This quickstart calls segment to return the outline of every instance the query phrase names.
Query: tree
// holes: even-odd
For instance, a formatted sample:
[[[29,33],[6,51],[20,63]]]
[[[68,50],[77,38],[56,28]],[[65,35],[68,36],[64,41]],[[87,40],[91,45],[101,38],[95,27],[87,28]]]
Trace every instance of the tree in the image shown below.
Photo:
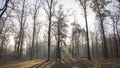
[[[5,12],[7,10],[8,4],[10,0],[5,0],[5,3],[1,9],[0,7],[0,19],[2,16]]]
[[[110,19],[112,20],[112,24],[108,23],[111,25],[112,25],[113,29],[114,40],[115,50],[116,58],[120,57],[119,56],[119,46],[118,46],[120,43],[117,42],[120,42],[119,29],[118,27],[119,25],[120,13],[119,15],[120,11],[120,9],[119,11],[120,7],[118,6],[114,6],[116,9],[115,13],[113,10],[113,12],[111,11]]]
[[[108,16],[109,12],[109,11],[105,9],[105,6],[110,3],[108,0],[108,2],[104,0],[100,1],[102,0],[92,0],[92,4],[94,5],[91,6],[94,12],[95,11],[96,12],[96,16],[100,21],[100,25],[102,38],[103,48],[103,54],[105,59],[108,59],[108,51],[107,46],[105,33],[104,26],[104,21],[107,16]]]
[[[46,13],[48,16],[49,23],[48,30],[48,62],[50,59],[50,52],[51,40],[51,29],[52,17],[54,12],[54,8],[56,4],[56,1],[54,0],[46,0],[47,8],[44,6],[44,9]]]
[[[64,11],[66,10],[63,9],[63,5],[61,4],[59,5],[58,6],[58,10],[54,10],[55,12],[53,16],[55,19],[55,20],[52,24],[52,31],[54,35],[56,40],[57,40],[56,54],[56,62],[58,59],[58,62],[60,62],[62,54],[62,51],[64,51],[63,48],[63,43],[65,47],[66,45],[65,41],[67,34],[66,36],[67,32],[66,27],[68,26],[66,22],[67,22],[66,19],[68,15],[69,17],[69,13],[65,13]]]
[[[99,50],[98,45],[98,34],[97,30],[98,30],[96,26],[96,23],[95,25],[95,35],[96,45],[95,43],[96,47],[96,57],[99,57],[99,51],[98,48]]]
[[[116,24],[117,20],[116,22],[114,16],[111,17],[113,22],[112,21],[113,25],[112,23],[113,27],[114,40],[115,47],[116,57],[117,59],[119,57],[118,48],[117,40],[116,35]]]
[[[14,5],[13,6],[14,2],[11,1],[10,2],[9,4],[11,5],[9,6],[8,10],[7,10],[7,7],[8,7],[8,3],[6,3],[6,2],[8,2],[8,1],[5,1],[6,4],[6,6],[4,5],[4,8],[0,9],[1,15],[0,15],[1,17],[0,17],[0,42],[2,43],[0,45],[1,47],[0,47],[0,57],[2,57],[2,54],[3,54],[3,47],[4,47],[5,43],[8,38],[6,38],[6,33],[9,32],[10,29],[10,30],[12,25],[8,25],[8,23],[12,22],[10,20],[11,20],[10,18],[11,18],[12,15],[11,14],[12,11],[13,11],[14,8]],[[2,15],[4,14],[5,16]],[[4,9],[6,7],[6,9]],[[10,7],[12,7],[11,9]],[[7,10],[7,11],[6,10]],[[2,17],[3,16],[3,17]],[[8,22],[9,21],[9,22]]]
[[[81,27],[75,20],[74,23],[71,23],[72,27],[73,25],[72,32],[72,42],[71,40],[72,44],[72,57],[78,57],[79,55],[79,49],[80,43],[79,45],[80,39],[79,41],[80,37],[80,34],[83,34],[81,33],[82,31]]]
[[[35,43],[36,29],[36,20],[38,13],[39,10],[43,3],[42,0],[38,1],[40,0],[35,0],[34,8],[32,9],[34,9],[33,14],[33,22],[34,20],[33,33],[32,43],[31,52],[31,60],[34,56],[34,51],[35,53],[34,49]]]
[[[91,60],[90,52],[89,41],[88,26],[87,15],[87,4],[88,0],[79,0],[80,4],[81,4],[84,11],[85,20],[86,24],[86,34],[87,44],[87,48],[88,56],[87,54],[88,60]]]
[[[15,10],[17,10],[22,11],[20,12],[22,13],[18,13],[17,11],[18,21],[20,24],[20,30],[18,35],[19,39],[18,40],[17,50],[16,57],[18,61],[22,56],[23,49],[24,37],[24,33],[25,35],[24,30],[24,28],[26,20],[25,15],[26,17],[25,12],[25,4],[26,0],[23,0],[22,3],[22,9],[20,10],[19,8]]]

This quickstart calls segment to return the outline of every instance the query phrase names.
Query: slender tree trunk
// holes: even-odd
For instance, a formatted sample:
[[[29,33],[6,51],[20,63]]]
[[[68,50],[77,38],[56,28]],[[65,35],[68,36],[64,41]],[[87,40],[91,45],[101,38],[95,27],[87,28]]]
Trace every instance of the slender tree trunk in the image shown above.
[[[38,42],[38,34],[36,38],[37,39],[36,42],[36,57],[37,59],[39,55],[37,54],[39,53],[38,50],[39,43]]]
[[[34,21],[33,32],[32,42],[31,53],[31,59],[35,58],[34,57],[35,49],[34,51],[35,41],[36,28],[36,13],[35,11],[34,15],[33,19],[34,17]]]
[[[19,61],[20,55],[19,57],[20,52],[20,48],[22,39],[22,35],[23,25],[23,21],[24,9],[25,5],[24,7],[25,3],[25,0],[23,0],[22,12],[21,16],[20,25],[21,23],[20,28],[20,32],[18,44],[17,51],[17,58]]]
[[[92,49],[91,47],[92,51],[91,49],[92,53],[92,57],[94,58],[94,48],[93,37],[92,38]]]
[[[61,54],[60,56],[60,23],[61,23],[59,19],[58,24],[58,29],[57,27],[58,31],[58,37],[57,50],[57,55],[58,53],[57,57],[60,63],[61,56],[60,58]]]
[[[50,16],[49,14],[49,23],[48,36],[48,62],[50,59],[50,51],[51,39],[51,25],[52,13],[52,6],[53,0],[51,0],[50,5],[51,6],[48,6],[50,11],[49,12]]]
[[[114,40],[115,50],[116,58],[118,58],[118,48],[116,36],[115,29],[115,24],[113,20],[113,28],[114,36]]]
[[[86,6],[84,9],[84,13],[86,25],[86,32],[87,44],[87,48],[88,56],[87,54],[88,60],[91,60],[90,51],[89,43],[89,39],[88,28],[87,16],[86,11]]]
[[[99,52],[98,43],[97,31],[96,32],[96,56],[98,59],[99,55],[99,54],[98,50]]]
[[[108,51],[106,41],[105,33],[104,29],[103,22],[101,15],[100,8],[99,7],[98,0],[97,1],[97,7],[99,15],[100,20],[100,24],[102,33],[103,43],[104,56],[105,59],[108,59]]]
[[[80,35],[78,35],[77,38],[77,57],[79,57],[79,39]]]
[[[73,33],[72,36],[72,48],[71,46],[72,54],[72,59],[74,56],[74,46],[73,37]]]
[[[20,52],[19,57],[22,57],[23,47],[24,35],[24,27],[22,30],[22,35],[20,48]]]
[[[120,37],[118,29],[118,22],[116,20],[116,29],[118,40],[119,41],[118,45],[120,45]],[[120,59],[120,55],[118,54],[118,56]],[[118,46],[118,49],[120,48],[120,46]],[[118,51],[119,54],[119,51],[120,51],[119,49]]]
[[[0,58],[1,58],[3,54],[3,50],[4,40],[3,38],[1,42],[0,53]]]
[[[113,49],[112,44],[112,39],[110,35],[110,42],[109,40],[110,44],[110,53],[112,59],[113,57],[113,51],[112,47]]]
[[[74,55],[76,59],[77,49],[76,38],[76,34],[75,36],[74,39],[75,37],[74,41],[75,45],[75,50],[74,48],[75,52],[75,55]]]
[[[17,58],[16,57],[17,49],[18,41],[16,37],[15,41],[14,50],[13,57]]]
[[[50,34],[51,36],[51,18],[49,19],[50,21],[49,20],[49,25],[48,38],[48,62],[50,59],[50,47],[51,43],[50,45],[51,38]]]
[[[82,36],[82,56],[86,56],[84,54],[85,50],[83,42],[84,42],[83,35]]]
[[[119,42],[120,45],[120,37],[118,29],[116,24],[116,30]]]

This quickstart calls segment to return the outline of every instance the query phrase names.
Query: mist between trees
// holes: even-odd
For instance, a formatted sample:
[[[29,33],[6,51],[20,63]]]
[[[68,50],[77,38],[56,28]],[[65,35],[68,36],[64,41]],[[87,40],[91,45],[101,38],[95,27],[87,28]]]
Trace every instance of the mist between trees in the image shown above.
[[[31,59],[29,60],[43,58],[48,59],[48,61],[52,59],[57,59],[55,60],[59,61],[63,58],[67,57],[78,58],[76,57],[86,58],[90,60],[94,58],[102,58],[108,60],[106,59],[113,58],[119,58],[120,56],[120,5],[120,1],[118,0],[77,0],[78,3],[84,18],[85,24],[85,28],[84,28],[79,24],[84,22],[77,22],[75,10],[69,8],[65,9],[63,4],[60,1],[56,0],[3,0],[1,1],[0,2],[0,60],[4,60],[9,61],[14,60]],[[92,27],[87,23],[89,23],[87,15],[89,15],[87,10],[88,8],[92,9],[95,15],[94,27],[92,31],[87,27]],[[73,21],[69,20],[73,18]],[[112,8],[107,8],[109,6]]]

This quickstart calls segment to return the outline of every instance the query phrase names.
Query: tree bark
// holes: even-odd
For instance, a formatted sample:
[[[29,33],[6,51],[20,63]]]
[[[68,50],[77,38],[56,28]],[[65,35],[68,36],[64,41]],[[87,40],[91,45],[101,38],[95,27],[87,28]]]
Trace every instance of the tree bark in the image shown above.
[[[48,35],[48,62],[50,59],[50,48],[51,42],[50,44],[51,40],[51,25],[52,13],[52,6],[53,0],[51,0],[50,5],[51,6],[48,5],[50,11],[49,12],[49,22]]]
[[[88,54],[87,57],[88,55],[88,60],[91,60],[90,51],[89,43],[89,39],[88,28],[87,16],[86,11],[86,6],[84,9],[85,20],[86,24],[86,32],[87,44],[87,48]]]

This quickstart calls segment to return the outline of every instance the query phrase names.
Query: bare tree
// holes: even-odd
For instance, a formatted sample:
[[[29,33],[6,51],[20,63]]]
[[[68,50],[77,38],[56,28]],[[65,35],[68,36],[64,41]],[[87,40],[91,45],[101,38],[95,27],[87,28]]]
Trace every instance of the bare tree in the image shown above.
[[[103,51],[102,49],[104,57],[106,60],[108,57],[108,52],[106,40],[105,30],[104,23],[106,17],[110,14],[109,11],[110,10],[105,9],[106,5],[110,3],[108,0],[108,2],[105,0],[92,0],[92,6],[91,6],[94,12],[95,10],[96,14],[96,19],[97,17],[100,23],[100,25],[99,23],[100,27],[101,35],[102,43],[103,49],[102,47]]]
[[[5,0],[5,3],[1,9],[0,7],[0,19],[2,16],[5,12],[7,10],[8,4],[10,0]]]
[[[34,48],[35,42],[36,30],[36,20],[38,13],[39,10],[43,3],[43,1],[42,0],[38,1],[40,0],[35,0],[34,8],[33,15],[34,26],[33,27],[33,36],[32,41],[31,54],[31,60],[34,56],[34,51],[35,53]]]
[[[49,23],[48,30],[48,62],[50,59],[50,52],[51,40],[51,28],[52,18],[54,11],[53,11],[56,4],[56,1],[54,0],[46,0],[47,7],[44,6],[44,9],[46,13],[48,16]]]
[[[3,10],[6,12],[4,12],[5,16],[1,18],[0,19],[0,40],[1,38],[0,42],[1,42],[0,55],[2,58],[2,52],[3,54],[2,50],[3,52],[3,47],[6,40],[3,39],[6,38],[6,34],[11,28],[9,27],[12,27],[7,23],[10,23],[11,22],[10,17],[11,19],[11,13],[13,10],[14,6],[12,1],[11,0],[9,4],[11,4],[11,6],[9,6],[9,7],[13,7],[8,9],[10,10],[5,11],[7,10]],[[7,8],[8,6],[8,5],[7,3]],[[2,12],[2,9],[1,10]],[[2,15],[1,14],[1,16],[2,16]],[[8,21],[9,21],[10,22],[8,22]],[[9,28],[10,28],[10,29],[9,29]]]
[[[19,20],[18,18],[18,20],[20,23],[20,27],[19,38],[17,48],[17,54],[16,52],[18,61],[21,57],[22,55],[23,42],[24,36],[24,30],[25,20],[27,19],[24,18],[25,10],[25,0],[23,0],[22,3],[22,11],[20,15],[22,16],[17,15],[19,16],[17,17],[21,19]]]
[[[87,54],[88,60],[91,60],[90,52],[89,41],[88,26],[87,15],[87,1],[89,0],[79,0],[81,5],[82,5],[82,7],[84,11],[85,20],[86,24],[86,32],[87,44],[87,48],[88,56]]]
[[[106,60],[108,57],[108,53],[106,41],[105,30],[104,32],[103,20],[101,14],[100,7],[99,9],[99,4],[98,0],[96,2],[98,11],[100,22],[101,29],[102,33],[101,31],[102,35],[103,41],[104,52],[104,56]]]
[[[58,37],[57,44],[57,48],[56,57],[59,61],[60,63],[61,57],[61,51],[60,44],[62,44],[62,40],[61,36],[62,38],[62,33],[63,23],[65,22],[65,18],[64,14],[63,7],[62,5],[59,6],[58,15],[56,15],[57,21],[58,19],[57,24],[57,31],[58,35],[57,39]],[[65,23],[64,25],[66,25]]]
[[[111,17],[113,22],[112,21],[113,25],[112,23],[113,27],[114,39],[115,48],[116,58],[120,57],[118,55],[118,47],[116,35],[116,24],[117,20],[116,22],[114,16],[113,16]]]

